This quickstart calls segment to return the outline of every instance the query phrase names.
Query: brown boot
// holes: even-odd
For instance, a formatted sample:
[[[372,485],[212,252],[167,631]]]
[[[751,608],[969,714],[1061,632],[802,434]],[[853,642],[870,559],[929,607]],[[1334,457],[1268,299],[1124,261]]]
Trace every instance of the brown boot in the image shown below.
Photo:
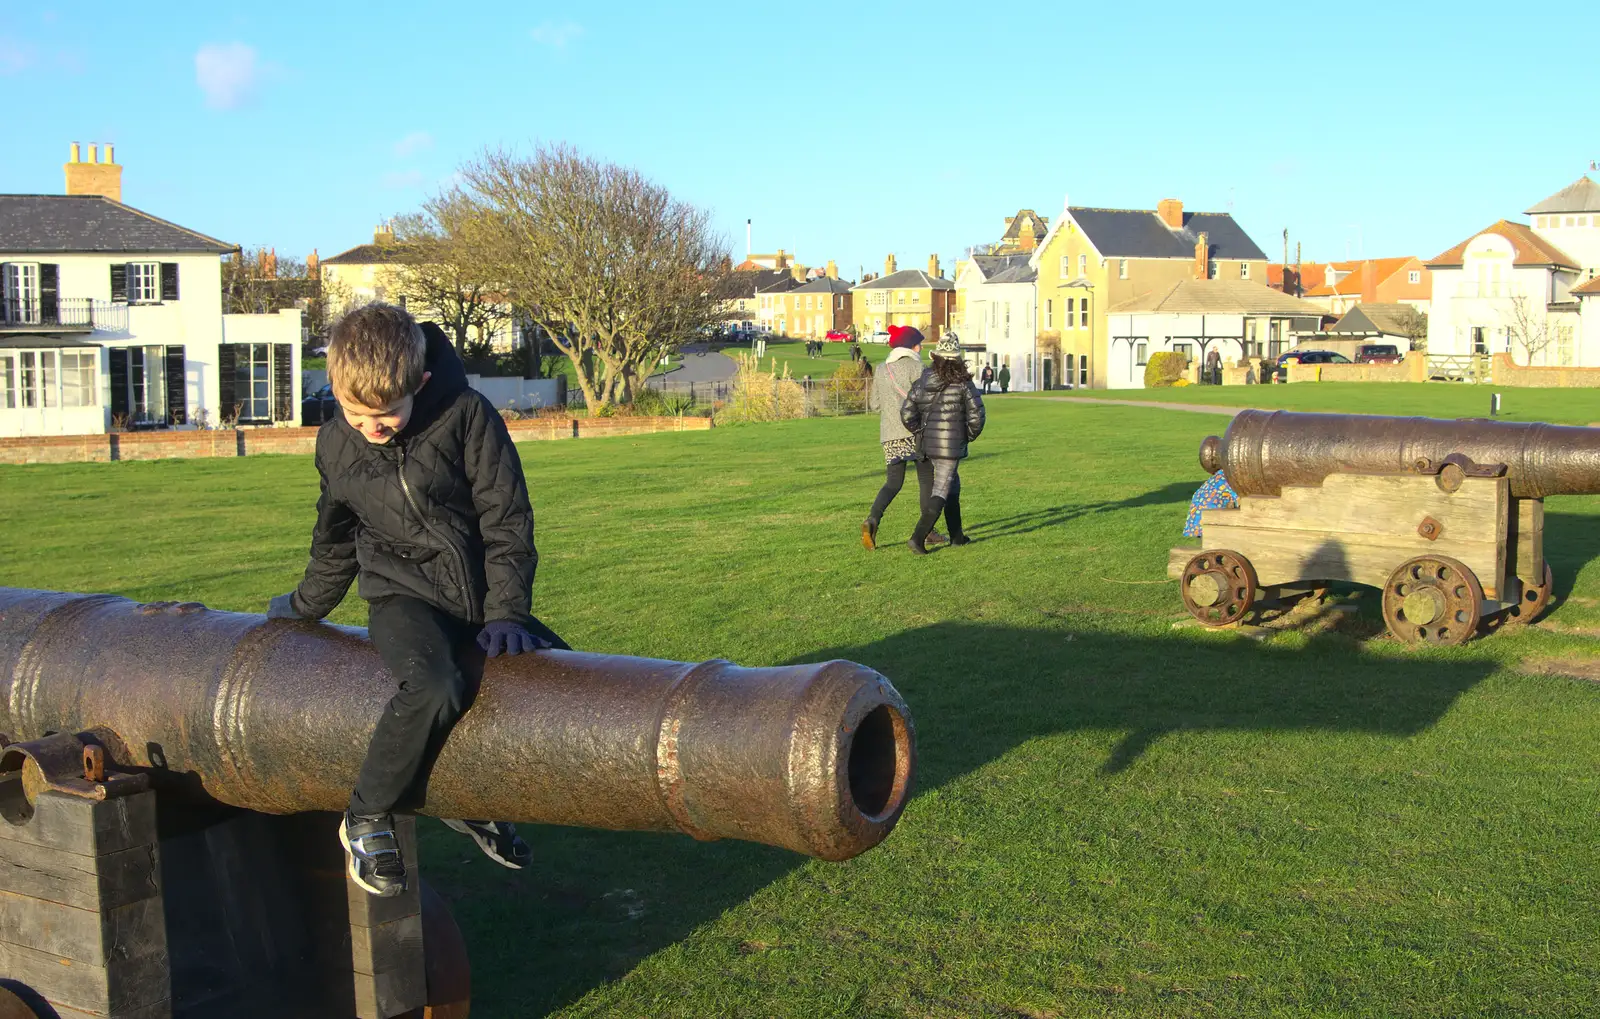
[[[864,548],[871,551],[876,549],[876,534],[879,522],[869,517],[863,523],[861,529],[861,540]]]

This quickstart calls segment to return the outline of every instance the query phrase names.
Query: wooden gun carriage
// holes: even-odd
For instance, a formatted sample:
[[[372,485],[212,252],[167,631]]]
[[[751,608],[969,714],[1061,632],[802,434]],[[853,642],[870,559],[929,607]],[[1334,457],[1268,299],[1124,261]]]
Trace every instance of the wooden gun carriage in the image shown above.
[[[1238,508],[1201,510],[1201,546],[1173,548],[1168,573],[1179,580],[1184,607],[1199,621],[1214,628],[1240,622],[1255,609],[1289,603],[1334,581],[1379,588],[1383,616],[1391,634],[1408,643],[1459,644],[1484,629],[1533,620],[1548,606],[1554,578],[1543,552],[1544,496],[1600,492],[1600,429],[1511,422],[1245,411],[1235,417],[1224,437],[1209,436],[1201,445],[1201,464],[1209,472],[1221,471],[1239,498]]]

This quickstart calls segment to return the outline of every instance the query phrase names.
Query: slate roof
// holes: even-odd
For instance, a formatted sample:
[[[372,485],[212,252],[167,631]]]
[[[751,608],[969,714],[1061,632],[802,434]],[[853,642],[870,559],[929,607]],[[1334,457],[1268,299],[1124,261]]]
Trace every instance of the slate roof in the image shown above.
[[[1145,258],[1194,258],[1198,234],[1207,233],[1211,258],[1222,260],[1267,260],[1266,255],[1228,213],[1183,213],[1183,229],[1173,230],[1152,210],[1131,210],[1070,207],[1069,213],[1104,257]]]
[[[819,277],[793,289],[794,293],[815,293],[819,292],[836,293],[844,293],[852,290],[852,285],[847,282],[826,277]]]
[[[354,247],[338,254],[322,260],[322,265],[363,264],[388,264],[400,261],[401,246],[397,244],[381,244],[369,243]]]
[[[1426,263],[1429,268],[1460,268],[1464,263],[1464,250],[1472,240],[1485,233],[1493,233],[1510,241],[1514,249],[1514,264],[1518,266],[1557,266],[1575,269],[1579,268],[1576,261],[1546,240],[1540,237],[1528,225],[1502,220],[1478,232]]]
[[[1035,237],[1040,240],[1044,238],[1048,230],[1048,218],[1039,216],[1033,209],[1021,209],[1016,215],[1002,236],[1002,240],[1016,240],[1020,238],[1022,225],[1026,222],[1032,222]]]
[[[954,290],[954,283],[946,278],[932,276],[920,269],[906,269],[859,284],[851,289],[915,289]]]
[[[1253,281],[1214,279],[1185,279],[1165,288],[1138,296],[1109,308],[1109,314],[1147,313],[1170,314],[1236,314],[1288,316],[1318,318],[1328,314],[1325,310],[1311,303]]]
[[[985,282],[994,282],[996,276],[1014,269],[1019,266],[1026,267],[1032,256],[1032,251],[1007,255],[974,255],[972,261],[983,275]]]
[[[1571,294],[1587,296],[1600,296],[1600,276],[1596,276],[1579,286],[1573,287],[1570,292]]]
[[[199,233],[99,195],[36,195],[0,194],[0,249],[8,253],[201,253],[224,254],[238,250],[237,246]]]
[[[1407,336],[1408,320],[1416,309],[1409,305],[1398,303],[1374,303],[1355,306],[1327,330],[1332,333],[1364,335],[1383,334],[1397,336]]]
[[[1600,185],[1586,175],[1527,210],[1528,214],[1600,212]]]
[[[1031,267],[1025,259],[1021,264],[1010,266],[988,276],[984,283],[988,284],[1023,283],[1036,282],[1038,273],[1036,269]]]

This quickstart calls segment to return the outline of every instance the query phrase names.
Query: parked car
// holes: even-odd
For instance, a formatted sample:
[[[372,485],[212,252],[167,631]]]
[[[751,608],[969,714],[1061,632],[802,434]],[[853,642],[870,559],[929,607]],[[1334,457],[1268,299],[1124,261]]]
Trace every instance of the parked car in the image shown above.
[[[850,341],[850,335],[847,331],[831,330],[826,333],[826,341]]]
[[[302,426],[311,427],[318,426],[337,417],[341,413],[338,403],[331,390],[331,384],[325,384],[314,392],[304,395],[302,402]]]
[[[890,341],[890,334],[886,331],[876,331],[864,338],[863,342],[871,343],[886,344]]]
[[[1397,363],[1402,360],[1402,356],[1395,344],[1362,344],[1357,347],[1355,357],[1355,363],[1361,363],[1384,364]]]
[[[1352,363],[1350,359],[1336,352],[1321,350],[1298,350],[1286,352],[1280,356],[1277,363],[1281,368],[1291,360],[1296,360],[1302,364],[1348,364]]]

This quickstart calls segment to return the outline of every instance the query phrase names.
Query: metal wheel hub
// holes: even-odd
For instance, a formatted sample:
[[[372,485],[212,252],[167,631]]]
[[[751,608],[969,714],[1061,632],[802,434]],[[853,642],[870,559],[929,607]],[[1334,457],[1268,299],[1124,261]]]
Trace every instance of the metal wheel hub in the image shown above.
[[[1425,643],[1448,646],[1462,643],[1477,631],[1483,600],[1482,588],[1474,574],[1457,560],[1443,556],[1423,556],[1410,559],[1393,572],[1385,585],[1382,602],[1383,615],[1391,633],[1407,643]]]
[[[1256,601],[1258,590],[1256,574],[1248,560],[1238,553],[1228,550],[1207,550],[1191,558],[1186,565],[1180,580],[1180,593],[1186,608],[1196,619],[1208,626],[1223,626],[1240,621],[1250,610]]]

